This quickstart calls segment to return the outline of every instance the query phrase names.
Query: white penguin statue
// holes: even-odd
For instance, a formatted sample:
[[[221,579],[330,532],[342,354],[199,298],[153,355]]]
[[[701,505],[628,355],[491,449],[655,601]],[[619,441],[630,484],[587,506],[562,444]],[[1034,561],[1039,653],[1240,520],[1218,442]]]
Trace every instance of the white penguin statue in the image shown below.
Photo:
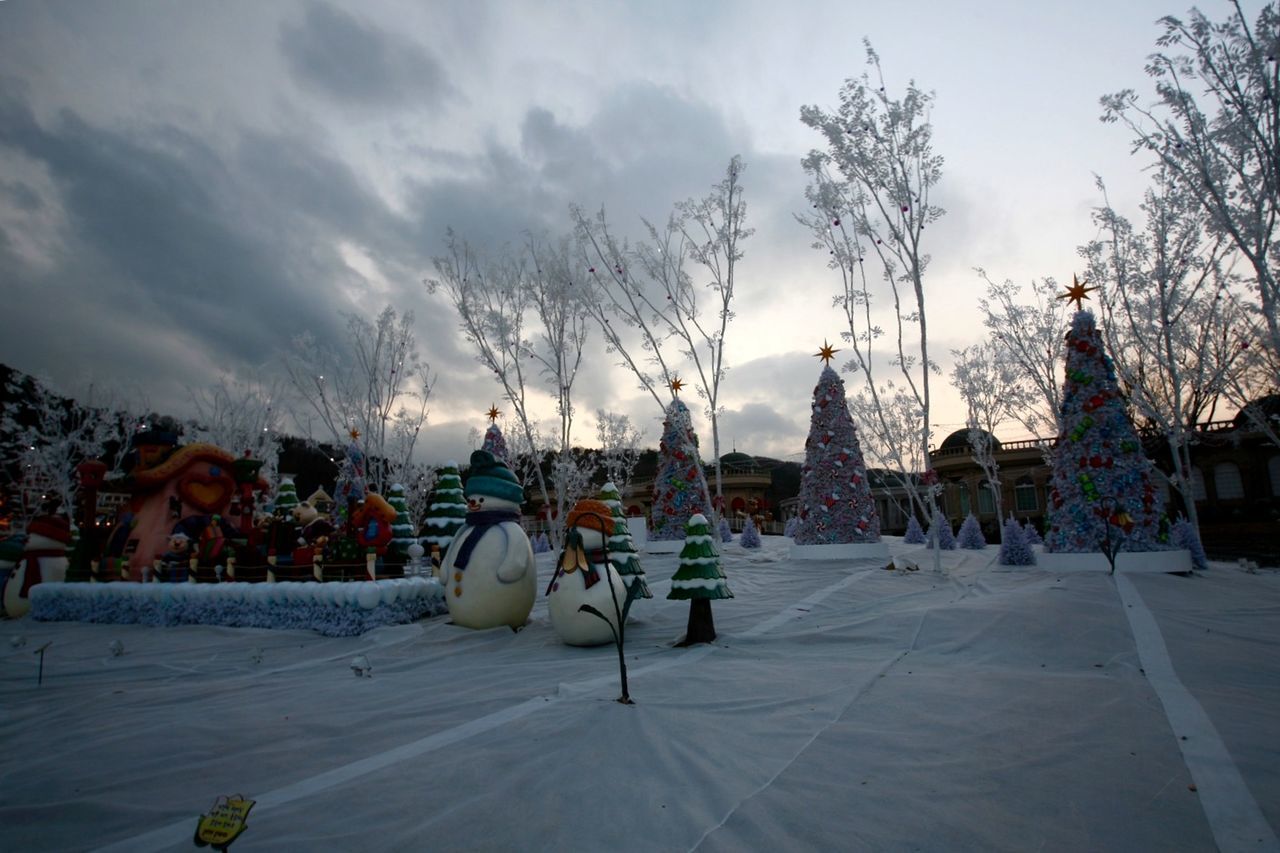
[[[63,516],[41,516],[32,520],[27,526],[27,538],[21,558],[5,582],[2,595],[4,611],[9,618],[16,619],[26,614],[30,608],[29,594],[31,587],[43,582],[64,582],[68,564],[66,550],[71,538],[69,521]]]
[[[509,468],[487,451],[474,451],[470,460],[470,475],[464,489],[468,510],[464,526],[458,530],[442,559],[440,570],[447,605],[454,624],[475,629],[486,629],[506,625],[517,631],[526,624],[536,598],[536,567],[530,542],[519,522],[519,510],[524,491]]]
[[[569,515],[566,544],[547,592],[549,618],[556,633],[565,644],[576,646],[593,646],[614,642],[614,632],[617,628],[619,612],[625,612],[628,589],[604,554],[605,538],[613,533],[614,523],[609,508],[598,500],[580,500]],[[590,612],[579,609],[587,604],[607,618],[607,622]]]

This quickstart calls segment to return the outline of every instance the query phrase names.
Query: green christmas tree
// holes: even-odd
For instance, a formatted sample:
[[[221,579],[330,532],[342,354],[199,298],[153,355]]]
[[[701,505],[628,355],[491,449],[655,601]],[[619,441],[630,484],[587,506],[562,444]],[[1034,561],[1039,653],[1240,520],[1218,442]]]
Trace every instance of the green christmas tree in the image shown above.
[[[287,517],[291,515],[293,509],[300,503],[295,484],[291,476],[283,476],[273,504],[273,513],[278,517]]]
[[[387,500],[391,507],[396,510],[396,517],[392,525],[393,537],[388,547],[388,556],[401,560],[407,559],[408,548],[415,540],[415,530],[409,515],[405,491],[405,487],[398,483],[391,486],[387,495]]]
[[[652,598],[652,593],[647,585],[644,572],[641,566],[627,522],[619,492],[613,482],[604,484],[600,493],[599,500],[609,507],[614,521],[614,532],[608,539],[607,546],[611,564],[626,585],[631,598]],[[639,585],[635,593],[630,593],[631,587]]]
[[[429,551],[432,545],[438,546],[442,555],[464,523],[467,511],[467,506],[457,463],[450,461],[441,469],[432,500],[428,507],[424,524],[427,533],[422,538],[423,544]]]
[[[685,530],[685,544],[679,556],[679,566],[672,578],[668,599],[690,601],[690,610],[685,639],[676,645],[684,646],[712,642],[716,636],[710,602],[715,599],[733,598],[733,594],[728,586],[708,520],[700,513],[696,513],[687,522]]]

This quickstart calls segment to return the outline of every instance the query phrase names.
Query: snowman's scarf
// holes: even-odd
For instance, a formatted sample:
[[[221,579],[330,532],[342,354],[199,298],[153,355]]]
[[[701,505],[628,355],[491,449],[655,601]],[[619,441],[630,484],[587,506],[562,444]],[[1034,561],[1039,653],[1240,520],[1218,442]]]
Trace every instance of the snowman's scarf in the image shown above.
[[[454,568],[460,571],[466,569],[471,555],[477,544],[488,528],[499,525],[505,522],[519,522],[519,513],[512,510],[483,510],[468,513],[465,520],[464,524],[473,529],[462,542],[454,561]]]

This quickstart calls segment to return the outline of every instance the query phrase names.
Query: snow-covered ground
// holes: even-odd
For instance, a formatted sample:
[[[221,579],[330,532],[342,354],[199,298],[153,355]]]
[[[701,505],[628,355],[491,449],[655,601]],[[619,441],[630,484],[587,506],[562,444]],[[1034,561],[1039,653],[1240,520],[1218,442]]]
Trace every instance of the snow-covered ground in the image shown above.
[[[724,545],[726,571],[736,599],[713,603],[719,640],[711,646],[675,650],[689,605],[664,599],[677,557],[643,556],[655,599],[636,603],[626,654],[634,706],[620,705],[614,648],[577,649],[556,642],[541,598],[524,632],[462,630],[441,617],[337,640],[302,631],[0,622],[0,850],[190,850],[197,819],[221,795],[240,794],[258,801],[233,851],[394,850],[1170,850],[1275,849],[1280,806],[1280,575],[1220,565],[1196,577],[998,570],[995,550],[945,553],[941,576],[918,547],[890,540],[893,553],[915,555],[923,570],[902,575],[877,565],[788,561],[788,540],[768,536],[759,552]],[[350,662],[366,656],[373,677],[356,677]],[[47,643],[42,685],[37,686],[37,648]],[[544,589],[553,554],[538,557]]]

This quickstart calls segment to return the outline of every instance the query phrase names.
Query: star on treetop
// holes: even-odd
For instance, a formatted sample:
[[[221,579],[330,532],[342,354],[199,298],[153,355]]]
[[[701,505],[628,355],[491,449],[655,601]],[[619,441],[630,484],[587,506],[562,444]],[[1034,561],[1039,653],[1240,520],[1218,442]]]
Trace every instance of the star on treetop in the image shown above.
[[[491,423],[496,423],[496,419],[502,414],[496,407],[496,405],[491,404],[491,407],[486,414]]]
[[[1073,273],[1073,282],[1072,286],[1068,288],[1066,293],[1058,295],[1056,299],[1067,299],[1073,301],[1077,304],[1077,310],[1083,310],[1082,300],[1089,298],[1088,293],[1100,289],[1096,286],[1087,286],[1083,283],[1079,282],[1077,277]]]
[[[669,386],[672,391],[677,395],[683,386],[683,382],[677,376],[670,381]]]
[[[829,364],[835,353],[841,350],[831,346],[824,337],[824,342],[818,353],[814,353],[815,357],[821,358],[825,364]]]
[[[361,434],[359,430],[353,427],[349,431],[349,435],[352,440],[355,441],[359,439]]]

